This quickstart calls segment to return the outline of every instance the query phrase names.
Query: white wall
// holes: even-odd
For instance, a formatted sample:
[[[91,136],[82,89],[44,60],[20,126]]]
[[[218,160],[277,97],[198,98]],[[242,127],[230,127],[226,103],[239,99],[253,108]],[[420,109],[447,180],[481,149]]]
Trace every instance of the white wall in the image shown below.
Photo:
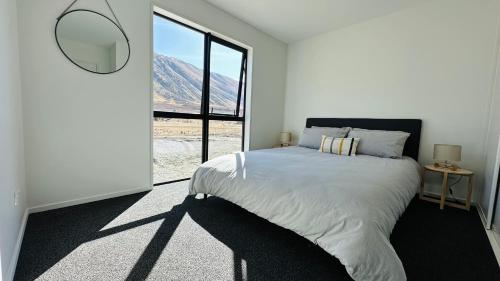
[[[38,0],[18,0],[19,12],[24,115],[25,128],[28,198],[30,206],[35,206],[151,186],[150,149],[150,45],[151,1],[122,0],[110,2],[130,39],[131,55],[129,63],[123,70],[111,75],[99,75],[86,72],[76,67],[61,54],[54,38],[54,27],[57,17],[71,1]],[[162,8],[253,47],[253,63],[251,133],[250,148],[269,147],[278,140],[278,134],[282,127],[285,85],[286,45],[200,0],[180,1],[159,1]],[[86,8],[106,12],[104,1],[78,1],[75,7]]]
[[[361,117],[384,118],[419,118],[423,120],[420,154],[420,163],[432,163],[433,143],[448,143],[463,145],[462,165],[479,173],[477,184],[481,188],[484,169],[484,142],[486,135],[493,74],[500,9],[500,1],[490,0],[473,1],[465,0],[435,0],[414,7],[295,43],[290,45],[288,51],[288,68],[284,128],[293,132],[296,137],[305,124],[306,117]],[[437,184],[440,178],[434,177],[430,180]],[[460,198],[464,192],[458,192]]]
[[[20,0],[18,4],[20,34],[24,117],[28,200],[30,207],[111,193],[150,188],[150,111],[149,52],[150,40],[148,32],[149,22],[147,18],[151,8],[143,1],[110,1],[131,39],[132,55],[128,65],[120,72],[109,75],[99,75],[84,71],[72,64],[59,50],[54,35],[55,20],[71,1],[42,0],[38,1]],[[75,7],[93,9],[109,14],[104,1],[93,0],[89,1],[78,1]]]
[[[23,215],[26,206],[25,201],[25,188],[23,136],[21,106],[21,88],[19,64],[16,2],[9,0],[0,0],[0,128],[0,280],[12,280],[12,272],[15,266],[16,248],[16,243],[22,223]],[[14,193],[19,189],[19,204],[14,206]]]

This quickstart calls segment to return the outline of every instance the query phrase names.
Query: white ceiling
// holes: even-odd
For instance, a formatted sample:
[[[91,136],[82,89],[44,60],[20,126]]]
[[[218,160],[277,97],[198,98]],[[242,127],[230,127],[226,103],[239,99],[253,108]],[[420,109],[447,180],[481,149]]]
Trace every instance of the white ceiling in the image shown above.
[[[388,14],[421,2],[425,2],[430,0],[204,0],[206,1],[282,41],[289,43],[307,38],[320,33],[354,24],[372,18]]]

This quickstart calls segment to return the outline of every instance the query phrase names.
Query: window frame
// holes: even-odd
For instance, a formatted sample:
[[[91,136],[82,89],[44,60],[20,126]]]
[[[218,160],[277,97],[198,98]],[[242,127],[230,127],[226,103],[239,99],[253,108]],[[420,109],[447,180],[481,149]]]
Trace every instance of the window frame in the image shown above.
[[[245,145],[245,126],[246,112],[248,65],[248,49],[216,36],[209,32],[206,32],[184,23],[155,11],[152,16],[158,16],[164,19],[180,25],[189,29],[200,33],[204,35],[204,57],[203,78],[200,113],[191,113],[160,111],[154,110],[154,103],[153,106],[153,119],[195,119],[202,120],[202,156],[201,163],[208,161],[209,139],[209,123],[211,120],[224,121],[237,121],[242,123],[241,151],[244,151]],[[210,75],[211,43],[213,42],[243,53],[242,57],[239,80],[237,101],[235,111],[235,115],[230,114],[210,113]],[[191,178],[184,178],[152,184],[155,186],[182,181],[190,179]],[[243,103],[243,111],[240,117],[240,111],[241,103]]]

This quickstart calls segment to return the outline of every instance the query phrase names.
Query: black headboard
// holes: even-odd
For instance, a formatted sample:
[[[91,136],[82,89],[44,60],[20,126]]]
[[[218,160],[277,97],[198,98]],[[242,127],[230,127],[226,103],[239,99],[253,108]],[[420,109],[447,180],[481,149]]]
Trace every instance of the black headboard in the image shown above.
[[[402,131],[410,133],[410,135],[405,144],[403,155],[411,157],[418,161],[419,150],[421,129],[422,121],[419,119],[384,119],[350,118],[308,118],[305,125],[309,128],[313,126],[322,127],[348,127],[375,130]]]

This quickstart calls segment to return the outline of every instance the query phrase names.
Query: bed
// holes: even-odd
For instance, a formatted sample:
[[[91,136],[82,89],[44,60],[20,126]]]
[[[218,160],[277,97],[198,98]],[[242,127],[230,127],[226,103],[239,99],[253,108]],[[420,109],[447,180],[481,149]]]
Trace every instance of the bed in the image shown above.
[[[259,150],[232,154],[219,157],[206,162],[199,167],[191,179],[189,189],[191,196],[200,193],[213,195],[229,201],[273,223],[293,231],[318,245],[332,255],[339,259],[354,280],[406,280],[404,269],[401,262],[389,241],[389,237],[394,226],[414,196],[420,184],[420,167],[417,162],[419,148],[421,121],[414,119],[354,119],[332,118],[308,118],[305,127],[352,127],[377,130],[405,131],[411,134],[405,145],[402,159],[381,158],[367,155],[359,155],[352,157],[338,156],[303,147],[291,147]]]

